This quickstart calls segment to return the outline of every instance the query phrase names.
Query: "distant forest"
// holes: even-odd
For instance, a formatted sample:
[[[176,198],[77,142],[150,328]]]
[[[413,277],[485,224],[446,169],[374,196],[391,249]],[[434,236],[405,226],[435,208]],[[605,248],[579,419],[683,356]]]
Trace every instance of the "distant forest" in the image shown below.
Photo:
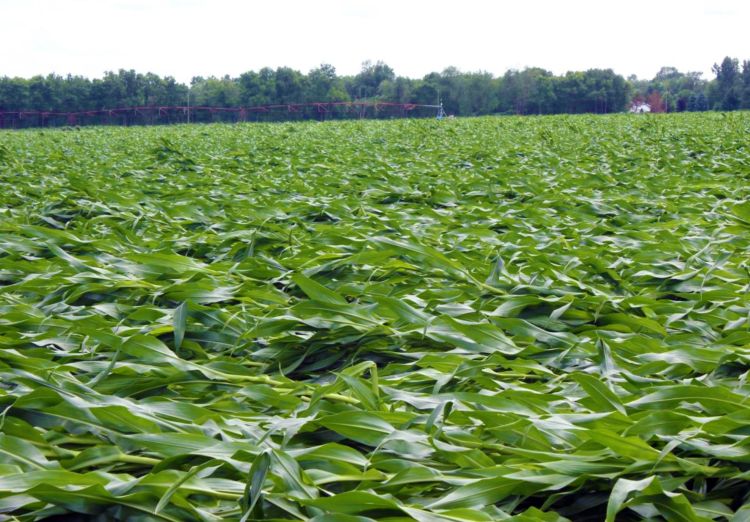
[[[392,68],[383,62],[364,62],[360,72],[353,76],[339,76],[333,66],[325,64],[306,73],[286,67],[245,72],[238,77],[194,77],[189,86],[178,82],[173,78],[127,70],[106,73],[99,79],[68,75],[37,76],[30,78],[0,77],[0,111],[51,111],[68,112],[139,106],[184,106],[189,98],[192,106],[231,107],[250,107],[277,104],[341,101],[370,101],[427,104],[443,103],[446,113],[461,116],[504,114],[607,113],[625,111],[634,103],[648,103],[654,112],[750,109],[750,62],[727,57],[713,66],[714,78],[706,79],[698,72],[682,72],[672,67],[664,67],[650,80],[622,76],[609,69],[594,69],[557,75],[540,68],[510,70],[498,78],[487,72],[463,72],[453,67],[415,79],[397,76]]]

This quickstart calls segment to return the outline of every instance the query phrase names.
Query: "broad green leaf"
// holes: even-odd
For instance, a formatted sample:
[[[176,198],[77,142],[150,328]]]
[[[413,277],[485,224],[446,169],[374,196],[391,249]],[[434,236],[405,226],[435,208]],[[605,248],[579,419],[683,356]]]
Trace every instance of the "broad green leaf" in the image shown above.
[[[262,488],[269,470],[271,462],[270,452],[264,451],[257,456],[249,470],[249,474],[242,500],[242,515],[241,519],[243,522],[253,515],[253,511],[256,505],[261,498]]]
[[[599,407],[599,411],[605,411],[610,408],[617,411],[625,415],[625,409],[621,401],[614,392],[609,389],[604,383],[588,374],[576,373],[570,376],[585,390],[588,395]]]
[[[320,418],[316,422],[322,426],[352,440],[372,446],[376,446],[382,442],[384,438],[391,434],[395,429],[392,425],[378,417],[375,413],[351,411],[352,412],[344,412]]]
[[[334,496],[308,500],[304,502],[307,505],[323,509],[331,513],[356,514],[378,509],[395,510],[399,510],[399,505],[395,502],[384,496],[375,494],[365,491],[351,491],[338,494]]]
[[[22,439],[0,433],[0,459],[5,462],[19,465],[29,471],[37,469],[48,469],[56,467],[56,463],[48,461],[41,451],[32,444]]]
[[[457,488],[443,497],[430,503],[427,507],[433,509],[460,508],[464,507],[469,508],[482,507],[492,505],[506,498],[516,490],[519,484],[518,481],[510,479],[501,476],[491,478],[481,479],[474,482]]]
[[[347,301],[342,296],[311,279],[300,273],[292,275],[292,280],[302,289],[309,298],[320,302],[333,304],[336,305],[346,305]]]
[[[175,309],[173,322],[174,332],[174,344],[176,349],[179,349],[184,338],[186,328],[187,314],[187,305],[184,301]]]

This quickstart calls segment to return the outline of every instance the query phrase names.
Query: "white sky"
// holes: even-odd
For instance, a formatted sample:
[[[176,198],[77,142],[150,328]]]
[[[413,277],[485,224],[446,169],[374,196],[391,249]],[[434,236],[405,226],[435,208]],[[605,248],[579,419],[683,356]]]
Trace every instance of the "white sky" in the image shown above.
[[[501,75],[506,69],[539,66],[557,73],[597,67],[610,68],[621,74],[650,78],[664,65],[674,66],[683,71],[698,70],[711,79],[710,66],[727,55],[750,60],[750,0],[623,1],[619,0],[424,0],[278,0],[262,2],[231,0],[0,0],[0,75],[27,77],[50,72],[100,77],[104,71],[122,68],[171,76],[185,82],[198,75],[235,76],[247,70],[286,65],[305,72],[323,62],[334,64],[339,74],[356,74],[365,59],[386,61],[400,75],[415,77],[453,65],[464,71],[484,70]]]

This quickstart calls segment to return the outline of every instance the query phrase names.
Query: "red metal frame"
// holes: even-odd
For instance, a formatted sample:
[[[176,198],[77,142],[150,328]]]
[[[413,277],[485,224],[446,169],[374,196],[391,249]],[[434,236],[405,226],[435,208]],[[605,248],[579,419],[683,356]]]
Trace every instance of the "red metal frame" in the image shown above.
[[[171,112],[180,112],[185,113],[189,110],[191,114],[202,113],[236,113],[240,120],[244,121],[250,113],[269,113],[273,111],[292,113],[299,113],[307,108],[314,109],[319,115],[324,116],[334,108],[357,109],[361,113],[371,106],[376,113],[383,108],[399,109],[404,113],[420,108],[436,109],[440,106],[409,103],[352,101],[354,102],[314,102],[277,104],[247,107],[177,106],[144,106],[109,108],[105,109],[67,112],[22,110],[18,111],[0,111],[0,128],[4,127],[6,123],[27,118],[36,117],[46,122],[50,117],[65,118],[68,125],[74,125],[84,116],[92,117],[98,116],[111,118],[117,116],[124,116],[130,114],[144,116],[155,111],[157,116],[167,116]]]

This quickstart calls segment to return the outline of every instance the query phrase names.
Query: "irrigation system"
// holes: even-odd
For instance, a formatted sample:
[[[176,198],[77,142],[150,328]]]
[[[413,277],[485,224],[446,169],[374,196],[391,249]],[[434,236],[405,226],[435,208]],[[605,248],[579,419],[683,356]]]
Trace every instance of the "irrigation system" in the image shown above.
[[[30,110],[0,111],[0,128],[44,127],[66,125],[138,125],[226,121],[276,121],[310,119],[322,120],[344,118],[391,118],[411,116],[436,116],[440,119],[444,114],[442,104],[434,105],[403,103],[354,101],[352,102],[315,102],[278,104],[247,107],[181,106],[142,106],[76,111],[69,112]]]

